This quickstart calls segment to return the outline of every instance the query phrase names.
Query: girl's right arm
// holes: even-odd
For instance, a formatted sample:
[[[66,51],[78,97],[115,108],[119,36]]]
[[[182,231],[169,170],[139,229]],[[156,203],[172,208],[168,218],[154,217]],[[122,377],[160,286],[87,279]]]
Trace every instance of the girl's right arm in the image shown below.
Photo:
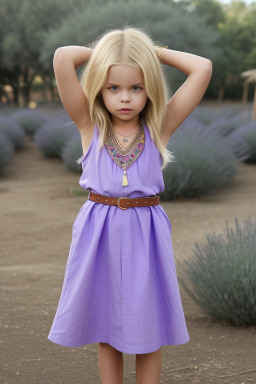
[[[84,130],[86,127],[91,125],[91,120],[89,115],[88,102],[80,83],[76,73],[76,68],[84,64],[88,61],[93,50],[90,48],[79,46],[65,46],[57,49],[55,52],[53,59],[53,66],[58,90],[63,106],[80,131]]]

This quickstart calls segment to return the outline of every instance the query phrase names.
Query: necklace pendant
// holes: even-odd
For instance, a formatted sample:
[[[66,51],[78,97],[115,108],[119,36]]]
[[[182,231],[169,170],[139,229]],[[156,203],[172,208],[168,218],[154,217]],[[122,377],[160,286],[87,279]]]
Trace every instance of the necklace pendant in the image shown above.
[[[123,137],[123,142],[128,142],[128,139],[124,138]]]
[[[127,186],[128,185],[128,181],[126,169],[125,171],[124,169],[123,174],[122,186]]]

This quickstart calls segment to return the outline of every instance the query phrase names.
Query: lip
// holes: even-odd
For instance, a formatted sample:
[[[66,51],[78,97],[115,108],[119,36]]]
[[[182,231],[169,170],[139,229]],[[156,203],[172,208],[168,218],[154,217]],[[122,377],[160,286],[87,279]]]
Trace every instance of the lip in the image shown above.
[[[131,109],[125,108],[121,109],[119,111],[124,114],[127,114],[131,112]]]

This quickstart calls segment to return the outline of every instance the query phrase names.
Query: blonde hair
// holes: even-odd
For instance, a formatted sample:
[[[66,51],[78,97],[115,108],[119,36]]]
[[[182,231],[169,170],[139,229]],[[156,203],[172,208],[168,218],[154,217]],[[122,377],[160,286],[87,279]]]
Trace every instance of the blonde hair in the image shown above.
[[[145,84],[145,90],[148,97],[146,104],[140,116],[144,121],[148,128],[152,139],[159,150],[163,160],[161,168],[163,170],[168,163],[173,161],[174,157],[172,153],[163,145],[160,139],[160,134],[166,114],[166,106],[168,99],[168,90],[163,70],[160,62],[155,50],[154,44],[150,37],[144,32],[138,28],[130,27],[126,27],[123,29],[117,29],[106,32],[96,41],[89,45],[94,49],[86,66],[82,73],[80,82],[84,92],[88,100],[90,117],[93,124],[99,126],[99,150],[103,147],[106,138],[108,126],[112,126],[111,120],[111,116],[104,103],[101,95],[101,91],[106,81],[110,66],[117,64],[125,64],[142,70]]]

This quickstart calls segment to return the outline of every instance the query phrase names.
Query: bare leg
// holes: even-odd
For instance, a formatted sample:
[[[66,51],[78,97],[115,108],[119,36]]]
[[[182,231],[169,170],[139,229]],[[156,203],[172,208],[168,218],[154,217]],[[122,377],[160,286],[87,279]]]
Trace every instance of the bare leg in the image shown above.
[[[156,351],[151,353],[143,354],[136,354],[136,374],[137,384],[158,384],[160,383],[160,379],[162,364],[162,355],[161,348]]]
[[[98,358],[100,375],[102,384],[123,384],[123,353],[117,350],[108,344],[100,342],[98,348]]]

